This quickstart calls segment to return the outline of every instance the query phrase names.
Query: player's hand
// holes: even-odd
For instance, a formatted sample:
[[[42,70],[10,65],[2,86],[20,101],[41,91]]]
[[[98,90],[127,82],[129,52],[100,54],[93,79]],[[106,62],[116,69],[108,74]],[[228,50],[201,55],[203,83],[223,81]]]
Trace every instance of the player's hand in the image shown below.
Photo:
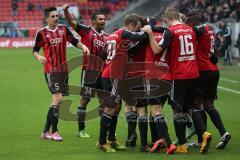
[[[90,51],[87,46],[83,45],[82,44],[82,49],[84,54],[90,55]]]
[[[141,30],[148,33],[152,33],[152,30],[150,25],[145,25],[147,26],[144,26]]]
[[[41,64],[45,64],[47,60],[46,59],[44,56],[39,55],[37,58],[38,60]]]
[[[69,8],[70,7],[69,4],[64,4],[62,7],[63,10],[65,10]]]

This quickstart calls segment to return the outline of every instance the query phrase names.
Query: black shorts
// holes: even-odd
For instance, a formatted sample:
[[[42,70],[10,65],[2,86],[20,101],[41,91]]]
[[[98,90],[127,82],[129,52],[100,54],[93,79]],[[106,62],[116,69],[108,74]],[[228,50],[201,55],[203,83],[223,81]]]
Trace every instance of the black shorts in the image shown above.
[[[172,84],[171,98],[171,102],[172,108],[178,112],[185,112],[187,113],[189,109],[193,108],[194,101],[196,90],[195,84],[197,79],[186,79],[184,80],[174,80]]]
[[[87,70],[82,70],[81,81],[81,87],[80,94],[82,97],[89,98],[93,98],[95,94],[96,90],[100,90],[102,89],[101,76],[101,72],[97,71]]]
[[[161,105],[163,106],[169,97],[169,96],[171,89],[171,81],[163,80],[156,80],[152,79],[154,80],[146,80],[147,90],[147,94],[148,98],[147,103],[149,105]]]
[[[68,77],[68,73],[66,72],[59,72],[55,73],[45,73],[45,79],[48,85],[49,90],[51,93],[52,94],[62,93],[63,96],[68,96],[69,94]]]
[[[120,94],[119,96],[118,91],[118,80],[114,80],[109,78],[102,78],[101,81],[102,85],[100,86],[102,86],[102,90],[98,93],[98,97],[103,100],[103,106],[105,106],[109,108],[113,108],[117,106],[117,104],[121,104]]]
[[[197,80],[197,90],[198,96],[200,96],[204,98],[202,99],[209,100],[214,100],[216,98],[218,82],[219,82],[219,71],[202,71],[200,72],[200,76]]]
[[[136,77],[138,78],[133,78],[125,80],[119,81],[118,84],[118,92],[121,97],[128,105],[138,107],[143,107],[147,106],[147,100],[146,89],[146,85],[144,77]]]

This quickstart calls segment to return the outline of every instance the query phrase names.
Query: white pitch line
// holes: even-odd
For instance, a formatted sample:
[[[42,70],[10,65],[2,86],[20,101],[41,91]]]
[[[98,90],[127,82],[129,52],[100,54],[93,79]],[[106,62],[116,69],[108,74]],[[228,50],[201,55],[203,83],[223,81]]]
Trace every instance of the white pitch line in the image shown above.
[[[225,78],[221,78],[219,79],[225,81],[235,83],[237,84],[240,83],[239,81],[237,81]]]
[[[240,91],[235,90],[227,88],[220,86],[218,86],[218,88],[223,90],[237,94],[240,94]]]

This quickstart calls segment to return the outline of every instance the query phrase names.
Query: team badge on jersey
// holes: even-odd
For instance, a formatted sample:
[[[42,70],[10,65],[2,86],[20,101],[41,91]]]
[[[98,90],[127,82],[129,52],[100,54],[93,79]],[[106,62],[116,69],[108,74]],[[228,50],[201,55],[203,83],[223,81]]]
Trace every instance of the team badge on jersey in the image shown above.
[[[64,32],[63,30],[59,30],[59,35],[62,36],[63,36]]]

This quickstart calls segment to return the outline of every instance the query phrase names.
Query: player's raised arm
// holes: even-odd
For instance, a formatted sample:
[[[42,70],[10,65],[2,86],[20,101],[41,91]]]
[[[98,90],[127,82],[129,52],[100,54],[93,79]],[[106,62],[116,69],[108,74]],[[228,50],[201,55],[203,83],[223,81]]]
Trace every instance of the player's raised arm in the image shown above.
[[[69,6],[69,4],[64,4],[62,7],[64,11],[65,16],[68,22],[73,29],[76,30],[77,26],[77,21],[73,18],[68,10]]]
[[[39,53],[39,49],[40,51],[42,44],[43,46],[42,37],[40,33],[41,32],[38,32],[35,39],[35,44],[33,48],[33,51],[32,52],[34,56],[41,64],[45,64],[46,63],[46,59],[45,57],[40,55]]]
[[[77,22],[72,16],[68,10],[69,6],[68,4],[64,4],[62,7],[64,11],[65,16],[67,20],[70,25],[76,32],[80,34],[81,37],[81,33],[84,32],[88,33],[89,32],[91,28],[90,26],[86,26],[78,23]]]
[[[80,49],[82,49],[84,54],[88,54],[89,56],[90,52],[89,49],[82,43],[77,39],[76,39],[72,33],[69,29],[69,28],[66,29],[67,35],[67,40],[74,46]]]

